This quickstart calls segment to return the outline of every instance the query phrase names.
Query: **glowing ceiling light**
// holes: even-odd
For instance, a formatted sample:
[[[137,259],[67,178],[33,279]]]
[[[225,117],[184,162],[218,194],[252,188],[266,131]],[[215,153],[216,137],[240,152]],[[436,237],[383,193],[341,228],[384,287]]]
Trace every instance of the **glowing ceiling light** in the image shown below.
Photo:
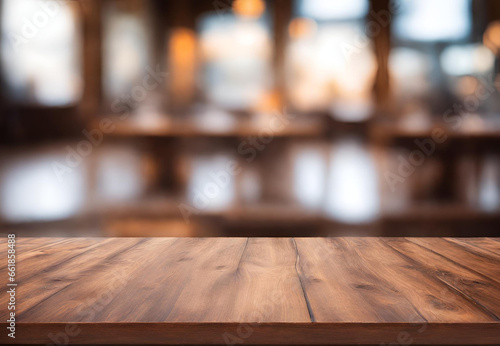
[[[400,0],[401,10],[394,21],[394,32],[397,37],[402,39],[420,41],[443,41],[463,39],[470,33],[471,27],[471,4],[470,0],[442,0],[438,1],[430,0]]]
[[[265,9],[265,4],[263,0],[235,0],[233,3],[233,10],[235,14],[245,17],[254,18],[258,18],[264,13]]]
[[[298,39],[304,37],[309,37],[313,36],[317,29],[317,25],[315,21],[311,19],[307,18],[294,18],[290,23],[288,28],[289,32],[289,36],[294,39]]]
[[[367,0],[334,1],[330,0],[301,0],[299,7],[300,14],[303,16],[309,17],[320,20],[326,20],[337,19],[341,20],[361,18],[367,14],[369,8],[369,4]]]
[[[498,53],[500,49],[500,21],[496,21],[489,24],[483,36],[483,41],[484,45],[490,49],[493,53],[498,54]]]

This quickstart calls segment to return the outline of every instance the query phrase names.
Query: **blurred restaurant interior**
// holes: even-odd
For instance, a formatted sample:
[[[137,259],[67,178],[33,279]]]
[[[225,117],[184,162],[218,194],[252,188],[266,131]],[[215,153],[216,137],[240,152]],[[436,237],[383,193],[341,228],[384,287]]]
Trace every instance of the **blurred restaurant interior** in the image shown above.
[[[106,0],[2,0],[0,20],[1,59],[0,120],[0,233],[32,236],[500,236],[500,1],[490,0]]]

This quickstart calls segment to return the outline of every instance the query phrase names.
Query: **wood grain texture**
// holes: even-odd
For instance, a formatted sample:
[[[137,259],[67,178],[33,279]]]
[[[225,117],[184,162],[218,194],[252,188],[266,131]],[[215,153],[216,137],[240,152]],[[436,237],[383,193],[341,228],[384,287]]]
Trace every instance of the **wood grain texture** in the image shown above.
[[[387,247],[380,239],[366,238],[324,238],[308,239],[296,239],[300,257],[305,257],[310,267],[301,267],[302,277],[307,280],[306,291],[310,299],[313,312],[318,322],[340,321],[353,322],[444,322],[489,321],[493,318],[476,307],[474,303],[457,294],[454,290],[434,277],[423,272]],[[319,258],[309,261],[314,254],[321,254],[323,259]]]
[[[481,254],[468,248],[466,248],[448,240],[439,238],[413,238],[412,241],[438,254],[458,263],[463,266],[493,280],[495,280],[500,284],[500,260],[488,255]]]
[[[69,325],[64,323],[25,323],[19,325],[19,335],[23,335],[22,343],[50,345],[80,344],[151,345],[155,344],[170,345],[205,345],[209,344],[228,345],[250,344],[259,345],[371,345],[480,345],[498,345],[498,323],[481,324],[480,330],[475,324],[458,324],[450,323],[422,324],[378,323],[329,324],[325,323],[267,323],[247,325],[229,325],[225,323],[112,323],[102,324],[74,323]],[[238,337],[235,343],[226,343],[223,336],[227,332]],[[75,336],[68,336],[68,328],[74,330]],[[0,336],[0,341],[6,341],[6,337]],[[19,339],[11,343],[21,343]],[[243,330],[239,335],[237,330]]]
[[[292,239],[254,238],[247,239],[237,238],[215,239],[211,237],[208,251],[191,253],[194,263],[187,263],[179,270],[180,274],[176,280],[185,282],[182,290],[174,302],[168,302],[164,299],[165,304],[173,307],[166,319],[175,322],[310,322],[309,315],[299,279],[296,274],[295,267],[296,257]],[[166,285],[173,285],[175,281],[169,281]],[[179,246],[184,247],[182,241]]]
[[[16,250],[21,259],[25,260],[29,257],[24,256],[36,256],[35,249],[39,249],[43,252],[43,248],[49,248],[59,244],[67,243],[71,242],[71,239],[63,238],[21,238],[21,242],[16,240],[15,247]],[[0,246],[2,247],[1,258],[5,258],[7,251],[7,240],[5,237],[2,242]],[[4,269],[8,266],[6,261],[2,261],[0,264],[0,269]],[[46,239],[46,241],[43,240]]]
[[[392,282],[393,278],[387,277],[384,272],[380,272],[379,263],[372,263],[359,255],[346,238],[340,239],[312,238],[296,238],[298,257],[298,271],[312,311],[315,322],[410,322],[421,322],[425,321],[413,304],[405,297],[404,293],[396,289]],[[378,247],[378,251],[388,252],[382,247]]]
[[[436,277],[449,287],[455,290],[465,298],[488,313],[495,319],[500,319],[500,286],[495,281],[485,277],[462,266],[458,263],[426,249],[415,243],[405,239],[394,238],[385,240],[386,243],[404,256],[417,267],[420,271]]]
[[[93,251],[85,256],[85,254],[88,249],[84,247],[75,250],[71,243],[56,243],[62,245],[68,245],[63,247],[55,246],[60,249],[56,256],[52,256],[53,251],[51,251],[47,260],[53,261],[40,272],[36,275],[18,279],[28,290],[25,295],[23,288],[22,303],[17,308],[16,314],[20,317],[29,312],[34,307],[47,300],[60,291],[73,284],[78,285],[78,280],[87,280],[89,276],[105,267],[110,265],[113,258],[121,254],[143,242],[145,240],[130,238],[132,239],[122,239],[118,242],[108,241],[103,241],[99,242],[99,246],[88,246]],[[25,267],[37,268],[37,256],[23,256],[22,251],[18,247],[17,251],[20,255],[18,270],[20,272],[25,272]],[[6,296],[0,296],[0,306],[6,306],[8,297]],[[6,311],[0,311],[0,318],[3,319],[6,315]],[[60,262],[60,258],[66,258],[71,255],[70,259]],[[37,248],[33,253],[39,253]]]
[[[18,254],[17,337],[10,340],[5,333],[0,334],[0,343],[39,344],[236,344],[500,344],[500,301],[499,264],[496,251],[499,242],[493,239],[359,238],[193,238],[18,238],[17,243]],[[0,294],[0,319],[6,321],[8,297],[4,289]],[[6,268],[0,267],[1,275],[6,278]],[[7,242],[0,242],[4,252]],[[3,331],[8,324],[0,323]]]
[[[500,260],[500,241],[491,241],[491,239],[485,238],[445,238],[446,240],[454,242],[467,248],[474,252],[481,254],[485,256],[491,256],[495,259]]]

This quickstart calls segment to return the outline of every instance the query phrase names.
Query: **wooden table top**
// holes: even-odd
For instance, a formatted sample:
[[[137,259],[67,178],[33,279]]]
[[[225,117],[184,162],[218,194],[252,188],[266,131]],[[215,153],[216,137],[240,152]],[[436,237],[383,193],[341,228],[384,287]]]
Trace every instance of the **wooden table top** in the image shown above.
[[[10,298],[4,288],[0,294],[1,343],[156,344],[160,343],[183,344],[325,344],[500,344],[500,239],[484,238],[466,239],[434,238],[18,238],[16,246],[16,339],[7,338],[8,303]],[[3,257],[0,277],[7,283],[7,241],[3,239],[0,250]]]

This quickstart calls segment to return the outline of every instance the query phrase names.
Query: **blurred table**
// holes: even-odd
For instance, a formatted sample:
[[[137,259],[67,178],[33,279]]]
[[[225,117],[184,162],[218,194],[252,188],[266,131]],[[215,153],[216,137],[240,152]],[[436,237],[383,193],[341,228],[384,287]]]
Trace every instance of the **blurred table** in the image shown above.
[[[406,344],[500,344],[500,240],[489,238],[451,239],[447,238],[264,238],[17,238],[16,243],[16,339],[7,337],[8,304],[10,297],[5,288],[0,296],[1,343],[76,344]],[[7,283],[7,242],[4,238],[0,251],[3,257],[2,278]]]

